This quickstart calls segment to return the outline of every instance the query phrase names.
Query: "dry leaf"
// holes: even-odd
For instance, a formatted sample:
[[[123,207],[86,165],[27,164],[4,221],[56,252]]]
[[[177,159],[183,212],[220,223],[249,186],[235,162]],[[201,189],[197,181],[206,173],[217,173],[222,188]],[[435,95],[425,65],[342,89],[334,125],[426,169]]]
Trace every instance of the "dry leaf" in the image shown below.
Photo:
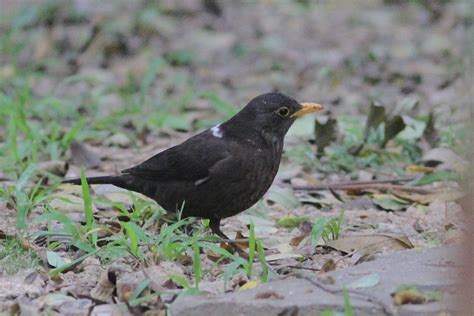
[[[240,249],[244,250],[249,248],[249,242],[247,241],[245,242],[237,242],[234,244],[240,248]],[[241,231],[237,231],[236,234],[235,240],[242,239],[246,239],[246,238],[242,233]]]
[[[180,264],[185,265],[189,265],[193,263],[192,257],[189,256],[185,254],[179,254],[176,259]]]
[[[289,244],[294,247],[298,247],[300,244],[308,235],[301,235],[297,236],[291,239]]]
[[[430,194],[422,194],[405,192],[397,190],[393,190],[393,194],[398,197],[414,202],[421,204],[427,205],[436,200],[447,201],[455,201],[460,199],[466,195],[464,192],[456,191],[438,192]]]
[[[423,165],[417,165],[411,164],[413,165],[408,165],[405,169],[409,174],[426,173],[432,172],[434,169],[435,168],[425,166]]]
[[[420,304],[424,303],[426,299],[425,295],[418,290],[415,286],[411,286],[409,287],[402,287],[392,294],[394,302],[394,304],[398,305],[409,304]]]
[[[254,298],[257,299],[283,299],[284,297],[276,292],[274,291],[264,291],[266,292],[261,292],[256,294]]]
[[[116,278],[115,271],[110,269],[101,273],[101,274],[95,287],[91,290],[90,295],[93,298],[105,302],[113,302],[113,293],[115,289],[115,284]]]
[[[336,269],[336,263],[333,259],[329,259],[323,264],[320,270],[320,273],[323,273],[333,271]]]
[[[256,281],[249,281],[243,285],[239,288],[239,291],[246,290],[250,289],[255,288],[259,285],[258,284]]]
[[[303,256],[299,254],[292,253],[289,253],[285,254],[275,254],[266,256],[265,258],[267,262],[291,258],[302,258]]]
[[[381,252],[384,250],[393,250],[391,251],[409,249],[415,247],[406,236],[386,234],[375,234],[373,235],[355,235],[342,237],[338,239],[329,241],[324,245],[348,254],[356,252],[362,255]]]
[[[439,148],[434,148],[424,154],[421,160],[424,163],[429,166],[436,166],[436,170],[451,170],[459,172],[464,172],[468,168],[468,164],[465,160],[455,153],[451,149],[443,147],[437,147]]]

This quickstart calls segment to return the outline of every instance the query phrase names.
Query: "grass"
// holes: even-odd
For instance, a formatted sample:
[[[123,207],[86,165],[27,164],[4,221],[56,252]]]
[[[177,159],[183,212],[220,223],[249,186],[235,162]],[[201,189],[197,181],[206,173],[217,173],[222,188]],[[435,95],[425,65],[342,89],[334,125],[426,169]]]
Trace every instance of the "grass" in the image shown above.
[[[36,268],[40,266],[40,261],[33,250],[26,248],[24,244],[20,240],[13,238],[8,238],[0,241],[0,274],[4,273],[9,274],[13,274],[20,271],[28,269]]]
[[[311,245],[316,246],[321,239],[325,241],[338,239],[340,235],[342,227],[345,210],[342,210],[340,214],[337,218],[331,218],[321,217],[317,218],[313,224],[312,229],[310,235]]]
[[[96,223],[93,211],[94,198],[91,194],[83,172],[81,172],[85,222],[79,225],[60,210],[51,208],[47,203],[55,186],[43,186],[42,178],[56,179],[38,169],[38,162],[65,158],[73,141],[94,140],[99,142],[116,132],[127,133],[135,143],[144,129],[197,129],[209,126],[236,113],[236,108],[218,95],[207,91],[198,91],[190,84],[185,94],[178,97],[160,95],[157,99],[152,96],[152,81],[171,63],[182,63],[185,55],[151,60],[149,69],[141,82],[130,82],[129,86],[119,87],[106,86],[94,93],[87,92],[76,102],[53,96],[39,97],[33,94],[29,81],[17,74],[18,78],[9,83],[7,89],[0,89],[0,122],[5,124],[5,137],[0,139],[0,165],[2,170],[14,180],[15,184],[0,188],[0,197],[17,210],[17,229],[24,232],[28,224],[28,215],[34,207],[44,207],[44,213],[34,221],[48,224],[49,231],[30,233],[31,238],[41,236],[49,240],[49,251],[59,251],[59,244],[53,236],[66,236],[68,249],[80,249],[84,255],[66,265],[53,267],[51,273],[56,274],[69,269],[89,256],[97,256],[105,265],[123,256],[137,264],[146,265],[151,257],[174,261],[183,256],[191,256],[193,264],[194,285],[177,276],[171,278],[191,293],[198,291],[200,282],[208,271],[203,270],[200,254],[208,250],[223,257],[217,262],[230,261],[222,275],[226,284],[236,273],[245,273],[249,278],[258,277],[262,283],[272,278],[268,270],[262,245],[255,237],[254,226],[250,224],[249,249],[249,259],[245,260],[229,253],[212,242],[203,226],[197,225],[189,235],[183,231],[184,227],[196,223],[190,218],[168,223],[163,217],[163,211],[153,203],[139,198],[132,193],[133,208],[129,209],[120,203],[98,200],[113,206],[120,211],[119,231]],[[321,170],[325,172],[353,171],[359,168],[387,166],[387,162],[402,160],[412,162],[419,158],[419,151],[401,139],[397,140],[402,150],[396,154],[377,147],[383,137],[378,129],[373,131],[366,140],[367,148],[355,156],[348,154],[349,149],[363,142],[363,128],[350,119],[343,118],[337,123],[344,138],[342,143],[332,145],[325,151],[329,163],[322,163],[314,157],[313,148],[305,143],[289,149],[286,154],[288,158],[311,170]],[[315,220],[310,236],[313,246],[320,240],[337,239],[340,234],[344,212],[337,218],[319,218]],[[215,111],[215,115],[196,124],[180,123],[187,113],[186,106],[197,100],[205,100]],[[111,92],[119,95],[125,102],[123,107],[118,107],[107,117],[94,116],[104,95]],[[455,144],[454,129],[450,128],[442,137],[445,142]],[[78,76],[66,79],[64,84],[89,80]],[[157,235],[150,230],[157,222],[161,223]],[[253,262],[257,257],[261,269],[256,273]],[[83,114],[79,114],[78,108],[83,107]],[[83,102],[88,99],[86,107]],[[27,256],[30,252],[21,254]]]
[[[43,6],[32,6],[23,10],[15,18],[1,19],[0,53],[4,66],[0,66],[0,168],[2,175],[12,181],[0,187],[0,199],[16,210],[16,226],[19,237],[33,240],[37,237],[46,237],[50,274],[55,275],[71,270],[88,257],[95,256],[105,266],[119,259],[135,267],[158,263],[162,260],[176,261],[185,258],[191,259],[193,280],[181,275],[170,275],[170,279],[188,294],[198,293],[203,282],[211,270],[222,263],[227,263],[220,276],[226,284],[237,274],[244,274],[250,279],[268,282],[273,276],[268,268],[262,243],[255,237],[255,225],[249,224],[249,259],[241,258],[220,247],[201,222],[190,219],[167,220],[162,209],[152,202],[142,199],[131,193],[132,206],[96,198],[91,191],[81,170],[84,223],[79,223],[61,209],[53,209],[48,203],[60,179],[41,170],[40,162],[54,160],[67,160],[71,144],[75,141],[100,143],[116,133],[126,134],[137,145],[144,136],[157,137],[161,132],[178,131],[194,132],[213,125],[234,115],[238,108],[217,92],[206,90],[194,83],[190,75],[175,70],[198,62],[192,51],[180,50],[146,60],[148,67],[141,80],[131,76],[121,86],[82,74],[72,75],[54,83],[48,96],[38,95],[38,82],[54,79],[41,70],[53,62],[64,63],[61,59],[39,60],[26,67],[19,67],[17,60],[31,39],[26,29],[52,19],[59,10],[69,12],[49,1]],[[316,159],[314,146],[309,143],[301,143],[286,150],[285,155],[295,165],[301,165],[311,172],[355,174],[360,169],[394,171],[402,176],[405,171],[399,166],[418,162],[421,155],[417,131],[426,123],[426,117],[412,117],[412,128],[394,138],[390,148],[383,147],[384,132],[383,127],[372,129],[366,139],[360,117],[346,117],[342,115],[338,117],[337,127],[342,139],[326,148],[322,159]],[[9,274],[41,265],[33,250],[25,249],[20,239],[9,238],[0,241],[0,271]],[[309,239],[313,246],[320,242],[339,238],[344,228],[344,210],[335,218],[315,217]],[[462,127],[447,126],[440,129],[441,143],[461,153],[465,149],[460,139],[467,138],[467,130]],[[101,224],[95,216],[93,206],[96,202],[104,203],[119,211],[114,227]],[[149,280],[145,280],[135,290],[129,302],[133,307],[148,297]],[[211,268],[207,268],[203,258],[208,251],[220,257]],[[320,74],[328,81],[339,74],[337,70],[321,69]],[[233,53],[243,59],[250,51],[243,46],[236,46]],[[348,295],[344,292],[345,315],[354,315]],[[110,105],[106,101],[109,96],[116,96],[120,101],[107,112],[102,110]],[[47,231],[27,231],[31,223],[46,225]],[[209,111],[196,111],[189,105],[204,104],[209,106]],[[281,71],[287,65],[273,61],[272,71]],[[60,92],[82,86],[88,87],[65,96]],[[69,23],[82,19],[79,13],[70,12]],[[452,179],[452,174],[432,174],[431,178]],[[36,209],[43,214],[33,220],[29,215]],[[351,149],[362,145],[363,149],[352,155]],[[423,178],[418,183],[430,183],[431,179]],[[75,259],[69,262],[64,261],[61,256]],[[306,6],[309,1],[300,1]]]

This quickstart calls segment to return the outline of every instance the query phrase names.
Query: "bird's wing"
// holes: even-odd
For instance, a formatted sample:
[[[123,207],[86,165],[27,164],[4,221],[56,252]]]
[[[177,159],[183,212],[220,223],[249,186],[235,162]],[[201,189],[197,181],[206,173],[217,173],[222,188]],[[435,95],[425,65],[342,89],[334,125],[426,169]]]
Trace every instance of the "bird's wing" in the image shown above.
[[[136,175],[148,179],[158,181],[174,180],[195,181],[206,181],[209,175],[210,169],[220,161],[229,158],[230,154],[228,144],[221,138],[214,137],[208,130],[191,138],[179,145],[168,149],[152,157],[141,164],[131,168],[121,171],[126,174]]]

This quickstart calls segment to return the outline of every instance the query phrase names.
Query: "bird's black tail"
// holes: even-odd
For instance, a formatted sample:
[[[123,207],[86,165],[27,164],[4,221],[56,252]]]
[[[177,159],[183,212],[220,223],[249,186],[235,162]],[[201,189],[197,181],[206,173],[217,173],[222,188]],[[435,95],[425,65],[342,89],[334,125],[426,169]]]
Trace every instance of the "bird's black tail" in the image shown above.
[[[102,176],[100,177],[92,177],[86,178],[89,185],[90,184],[110,184],[115,185],[121,187],[123,186],[123,179],[119,176]],[[63,181],[62,183],[66,183],[78,185],[81,185],[81,179],[79,178],[77,179],[72,179]]]

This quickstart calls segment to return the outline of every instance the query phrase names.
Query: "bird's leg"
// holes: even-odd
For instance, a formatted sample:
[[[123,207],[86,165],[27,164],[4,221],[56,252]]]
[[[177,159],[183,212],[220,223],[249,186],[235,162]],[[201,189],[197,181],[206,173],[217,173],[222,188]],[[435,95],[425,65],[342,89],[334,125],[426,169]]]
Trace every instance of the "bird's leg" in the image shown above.
[[[212,232],[222,238],[227,239],[225,240],[230,240],[220,229],[220,223],[221,219],[219,218],[211,218],[209,224],[209,226]]]
[[[226,240],[231,241],[231,239],[224,234],[220,229],[220,223],[221,219],[219,218],[211,218],[209,224],[209,226],[212,232],[222,238]],[[249,257],[248,256],[246,252],[242,249],[238,247],[235,243],[230,242],[229,245],[231,247],[241,256],[245,258]]]

